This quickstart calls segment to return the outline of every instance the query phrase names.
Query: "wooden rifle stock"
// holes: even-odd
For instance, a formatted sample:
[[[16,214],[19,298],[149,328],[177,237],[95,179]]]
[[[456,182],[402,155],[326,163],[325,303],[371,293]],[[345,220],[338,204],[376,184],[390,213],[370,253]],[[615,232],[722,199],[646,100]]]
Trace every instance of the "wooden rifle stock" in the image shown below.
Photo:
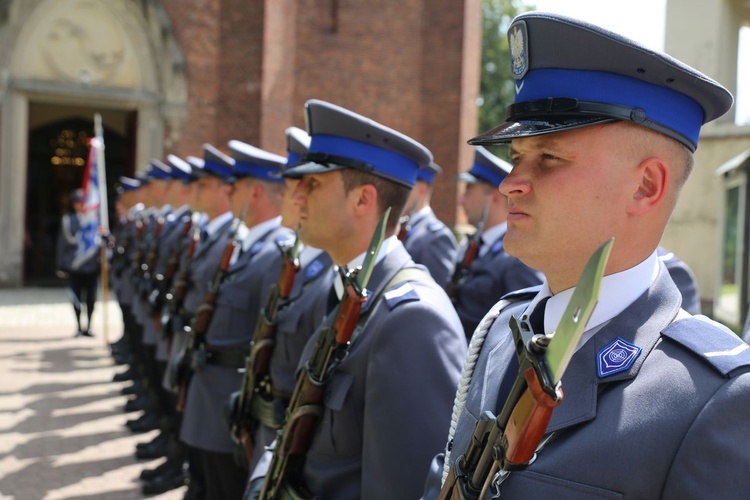
[[[252,406],[253,398],[271,398],[270,362],[275,344],[275,338],[277,331],[277,319],[280,306],[291,294],[295,278],[300,266],[296,253],[297,241],[293,247],[279,247],[283,257],[283,266],[277,282],[271,289],[265,305],[259,317],[251,344],[250,356],[246,359],[245,372],[241,386],[237,406],[231,420],[230,429],[235,440],[241,444],[248,464],[252,464],[254,445],[252,437],[256,424],[252,414]]]
[[[337,366],[348,350],[350,341],[359,320],[361,308],[367,297],[366,291],[360,290],[349,277],[344,300],[339,304],[333,326],[321,332],[306,368],[300,372],[294,392],[287,410],[287,417],[280,437],[277,441],[260,497],[261,500],[277,499],[285,480],[300,474],[318,422],[321,416],[326,383]]]
[[[473,237],[468,240],[467,247],[463,257],[460,263],[456,267],[450,281],[446,286],[446,291],[451,300],[455,300],[457,296],[457,291],[459,287],[466,278],[470,268],[478,254],[480,238],[479,231]]]
[[[161,328],[161,312],[164,300],[173,282],[179,266],[183,240],[189,235],[192,228],[192,218],[188,218],[182,233],[180,239],[170,254],[167,261],[167,265],[164,275],[156,274],[154,278],[156,282],[156,295],[152,303],[152,318],[158,332]]]
[[[171,301],[171,308],[172,312],[178,312],[183,303],[189,279],[190,260],[195,253],[200,236],[200,231],[198,227],[194,227],[193,234],[186,256],[186,258],[174,283]]]

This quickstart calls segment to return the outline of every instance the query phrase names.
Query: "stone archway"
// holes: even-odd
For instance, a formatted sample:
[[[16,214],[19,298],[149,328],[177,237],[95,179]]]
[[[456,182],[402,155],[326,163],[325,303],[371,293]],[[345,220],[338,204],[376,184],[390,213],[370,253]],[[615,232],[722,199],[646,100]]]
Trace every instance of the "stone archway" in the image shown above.
[[[105,109],[135,115],[131,154],[137,171],[151,158],[162,154],[166,127],[171,135],[178,134],[187,113],[187,84],[179,48],[168,23],[158,4],[116,0],[104,2],[92,0],[15,0],[8,9],[4,25],[0,27],[0,41],[7,49],[0,57],[0,177],[0,265],[0,285],[23,285],[23,267],[25,226],[27,153],[29,149],[30,106],[47,103],[58,109],[90,108],[92,112]],[[75,118],[71,115],[57,117],[61,119]]]

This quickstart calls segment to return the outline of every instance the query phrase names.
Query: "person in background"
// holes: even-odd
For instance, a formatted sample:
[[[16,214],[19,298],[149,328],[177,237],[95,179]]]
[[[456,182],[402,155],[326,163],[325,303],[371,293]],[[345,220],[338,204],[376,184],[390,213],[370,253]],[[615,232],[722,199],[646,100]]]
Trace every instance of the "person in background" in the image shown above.
[[[73,211],[64,215],[61,220],[60,230],[58,235],[56,257],[57,275],[67,280],[68,290],[75,314],[77,325],[76,337],[83,336],[92,337],[91,322],[96,300],[98,279],[100,270],[100,255],[98,251],[82,258],[77,254],[79,249],[83,203],[83,189],[76,189],[69,195]],[[82,307],[84,303],[86,308],[86,322],[82,324]]]
[[[398,236],[414,261],[427,267],[434,280],[441,286],[445,286],[450,278],[453,271],[458,248],[456,240],[451,230],[441,221],[437,218],[430,205],[431,198],[435,176],[442,173],[442,168],[433,161],[428,165],[418,170],[416,182],[406,203],[405,212],[401,220],[401,226]]]

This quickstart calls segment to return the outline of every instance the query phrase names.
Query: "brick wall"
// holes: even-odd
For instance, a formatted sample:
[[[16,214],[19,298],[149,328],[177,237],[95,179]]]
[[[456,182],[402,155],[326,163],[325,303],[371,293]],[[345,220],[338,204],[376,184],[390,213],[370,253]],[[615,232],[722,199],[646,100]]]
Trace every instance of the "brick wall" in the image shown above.
[[[226,150],[226,142],[233,137],[284,155],[284,130],[291,125],[304,127],[303,103],[310,98],[324,99],[356,111],[419,140],[431,149],[445,173],[437,183],[432,203],[441,218],[451,225],[456,221],[456,172],[468,168],[472,152],[465,142],[476,130],[475,98],[478,92],[481,0],[279,0],[162,0],[176,33],[186,60],[189,84],[188,121],[173,151],[179,155],[198,154],[204,141]]]

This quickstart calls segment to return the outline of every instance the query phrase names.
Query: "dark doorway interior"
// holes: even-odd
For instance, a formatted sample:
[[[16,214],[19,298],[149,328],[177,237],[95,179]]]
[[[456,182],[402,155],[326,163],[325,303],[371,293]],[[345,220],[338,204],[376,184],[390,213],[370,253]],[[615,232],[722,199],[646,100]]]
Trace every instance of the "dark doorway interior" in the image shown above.
[[[63,282],[56,277],[55,246],[62,215],[71,209],[69,194],[82,186],[85,165],[88,152],[87,139],[94,135],[94,114],[100,110],[33,104],[30,107],[30,120],[27,179],[24,256],[24,286],[60,286]],[[108,110],[103,116],[105,155],[110,221],[114,221],[115,184],[119,176],[134,173],[135,129],[136,112]],[[112,125],[108,127],[108,118]]]

